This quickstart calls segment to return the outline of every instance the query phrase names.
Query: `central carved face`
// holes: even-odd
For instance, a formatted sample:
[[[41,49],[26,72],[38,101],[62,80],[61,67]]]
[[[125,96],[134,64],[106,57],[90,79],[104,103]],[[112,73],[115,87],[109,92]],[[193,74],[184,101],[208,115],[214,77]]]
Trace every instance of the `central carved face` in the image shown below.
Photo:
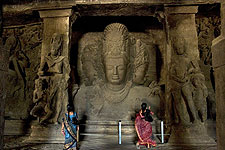
[[[127,68],[125,60],[124,61],[123,57],[106,57],[105,62],[105,69],[107,82],[113,85],[119,85],[123,83],[124,81],[125,83],[126,72]]]

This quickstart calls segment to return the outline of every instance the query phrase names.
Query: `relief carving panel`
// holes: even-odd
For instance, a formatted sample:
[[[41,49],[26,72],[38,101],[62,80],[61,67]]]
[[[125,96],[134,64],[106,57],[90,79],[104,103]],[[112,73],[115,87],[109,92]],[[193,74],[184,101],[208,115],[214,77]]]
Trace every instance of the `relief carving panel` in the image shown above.
[[[148,33],[129,33],[127,27],[122,24],[114,23],[107,26],[106,27],[103,33],[88,33],[83,36],[79,43],[78,56],[78,71],[81,80],[80,84],[80,88],[75,98],[74,103],[77,110],[81,118],[85,116],[91,120],[130,120],[140,108],[141,102],[146,102],[151,105],[152,110],[157,114],[160,114],[160,95],[153,91],[159,86],[148,86],[153,82],[157,83],[156,81],[158,77],[156,72],[156,53],[157,49],[153,39]],[[143,42],[146,37],[150,40],[147,43]],[[155,76],[149,75],[152,71]],[[151,64],[151,59],[155,61]]]
[[[37,71],[40,63],[40,56],[42,36],[42,24],[38,23],[37,24],[33,24],[22,26],[8,27],[3,29],[3,43],[5,48],[10,51],[9,66],[9,74],[7,77],[7,87],[8,95],[6,99],[6,103],[5,114],[7,118],[20,119],[24,119],[28,117],[32,106],[32,95],[34,87],[34,81],[37,75]]]

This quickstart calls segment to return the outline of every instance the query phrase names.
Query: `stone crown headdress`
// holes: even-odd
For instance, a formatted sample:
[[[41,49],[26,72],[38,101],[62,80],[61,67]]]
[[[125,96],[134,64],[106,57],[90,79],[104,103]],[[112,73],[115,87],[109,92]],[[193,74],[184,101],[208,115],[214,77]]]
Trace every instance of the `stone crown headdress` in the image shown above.
[[[147,64],[148,62],[148,54],[146,50],[145,44],[139,39],[136,41],[136,52],[134,62],[135,70],[142,65]]]
[[[104,42],[103,53],[104,57],[108,56],[117,57],[124,57],[124,55],[126,59],[130,58],[128,57],[129,53],[128,48],[128,30],[126,26],[122,24],[118,23],[112,23],[105,28],[104,33]]]

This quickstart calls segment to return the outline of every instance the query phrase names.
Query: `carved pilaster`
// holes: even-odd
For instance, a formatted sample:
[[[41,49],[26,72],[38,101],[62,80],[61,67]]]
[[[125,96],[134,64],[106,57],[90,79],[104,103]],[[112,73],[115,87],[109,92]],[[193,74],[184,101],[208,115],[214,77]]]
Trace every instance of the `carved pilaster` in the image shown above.
[[[48,126],[44,127],[38,125],[32,125],[32,131],[28,141],[32,141],[34,142],[38,140],[43,141],[48,141],[52,142],[52,139],[56,139],[59,141],[63,141],[63,136],[60,134],[48,134],[53,130],[57,130],[57,133],[60,128],[60,124],[55,125],[63,120],[62,118],[66,111],[66,107],[69,102],[69,96],[68,92],[69,88],[70,68],[69,58],[70,54],[71,34],[72,23],[76,20],[76,17],[72,11],[72,9],[56,9],[52,10],[39,10],[40,16],[43,20],[43,27],[44,25],[43,34],[40,69],[39,67],[38,74],[39,78],[35,82],[35,88],[33,98],[33,102],[37,104],[34,106],[30,113],[34,116],[39,118],[39,124],[48,124]]]
[[[224,140],[225,136],[225,131],[224,127],[225,121],[225,112],[224,108],[225,104],[225,79],[225,35],[225,3],[222,3],[221,6],[221,35],[213,41],[212,46],[212,60],[215,78],[216,107],[216,123],[217,143],[217,149],[219,150],[223,150],[225,146]]]
[[[198,110],[199,109],[196,105],[198,100],[206,109],[206,98],[198,99],[194,98],[192,95],[196,92],[194,86],[194,82],[193,78],[197,78],[204,77],[201,73],[198,63],[199,57],[198,45],[198,41],[195,20],[195,15],[198,10],[198,6],[166,6],[165,9],[165,16],[167,36],[167,62],[168,76],[166,86],[166,98],[167,108],[166,113],[167,123],[171,124],[171,135],[169,141],[170,144],[193,144],[213,142],[208,136],[205,128],[204,127],[204,123],[206,112],[199,115]],[[204,85],[197,90],[204,90]]]

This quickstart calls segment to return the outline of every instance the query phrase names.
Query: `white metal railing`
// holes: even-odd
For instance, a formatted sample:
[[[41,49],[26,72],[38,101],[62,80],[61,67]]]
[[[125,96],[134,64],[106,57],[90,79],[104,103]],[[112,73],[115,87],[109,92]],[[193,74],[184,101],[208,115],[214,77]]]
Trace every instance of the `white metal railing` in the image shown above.
[[[161,121],[160,124],[160,133],[154,134],[155,135],[160,135],[161,137],[161,143],[164,144],[164,137],[165,135],[169,135],[170,134],[165,134],[164,131],[164,125],[165,125],[163,121]],[[122,128],[121,123],[122,125],[121,119],[118,124],[118,129],[119,129],[118,134],[119,144],[121,144],[122,140],[121,142],[122,138],[122,133],[121,132]],[[153,123],[152,125],[154,125]]]

